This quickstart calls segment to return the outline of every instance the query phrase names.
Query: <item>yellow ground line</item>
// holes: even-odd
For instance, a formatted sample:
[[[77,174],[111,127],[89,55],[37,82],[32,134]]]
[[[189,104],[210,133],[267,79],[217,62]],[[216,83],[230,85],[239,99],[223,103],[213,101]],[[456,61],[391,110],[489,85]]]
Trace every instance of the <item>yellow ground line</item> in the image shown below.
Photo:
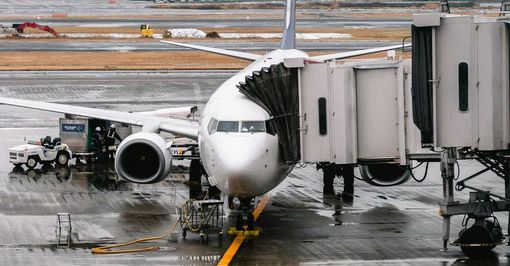
[[[231,244],[227,250],[224,254],[222,258],[217,265],[220,266],[228,266],[244,241],[246,236],[242,235],[238,235]],[[269,197],[267,193],[261,200],[258,205],[256,209],[253,212],[254,220],[256,221],[262,212],[269,201]]]

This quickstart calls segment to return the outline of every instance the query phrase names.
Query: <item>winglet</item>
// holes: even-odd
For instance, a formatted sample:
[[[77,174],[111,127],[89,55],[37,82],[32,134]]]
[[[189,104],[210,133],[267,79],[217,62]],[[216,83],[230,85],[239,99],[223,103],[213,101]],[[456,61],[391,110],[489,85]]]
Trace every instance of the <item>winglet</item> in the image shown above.
[[[286,0],[285,10],[285,18],[284,31],[282,36],[281,47],[282,50],[289,49],[295,49],[295,32],[296,10],[296,4],[295,0]]]

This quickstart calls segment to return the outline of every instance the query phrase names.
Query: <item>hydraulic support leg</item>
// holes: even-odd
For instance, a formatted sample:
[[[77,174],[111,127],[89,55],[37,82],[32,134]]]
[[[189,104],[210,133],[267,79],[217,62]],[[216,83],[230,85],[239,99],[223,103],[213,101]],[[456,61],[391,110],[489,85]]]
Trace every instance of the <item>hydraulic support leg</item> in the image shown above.
[[[510,197],[510,160],[509,158],[505,158],[504,163],[504,167],[503,165],[505,176],[504,174],[505,188],[505,198],[509,199]],[[510,210],[508,213],[508,217],[507,234],[508,235],[510,236]],[[510,241],[506,244],[510,246]]]
[[[454,202],[454,187],[453,183],[454,177],[454,169],[456,161],[456,148],[446,148],[443,152],[441,156],[441,166],[440,164],[441,171],[441,175],[443,183],[443,201],[445,204]],[[450,233],[450,215],[443,215],[443,231],[442,229],[443,236],[443,244],[442,251],[447,252],[448,250],[448,244]]]
[[[331,164],[327,163],[323,165],[322,164],[323,174],[323,194],[326,195],[335,195],[334,185],[335,173],[335,164]]]

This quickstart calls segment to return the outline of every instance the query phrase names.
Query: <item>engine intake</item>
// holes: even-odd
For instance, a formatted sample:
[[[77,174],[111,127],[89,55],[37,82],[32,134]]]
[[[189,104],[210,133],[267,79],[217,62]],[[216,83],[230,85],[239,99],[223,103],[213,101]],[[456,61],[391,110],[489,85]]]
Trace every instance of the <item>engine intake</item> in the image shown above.
[[[140,132],[131,135],[124,140],[119,146],[116,153],[115,165],[117,173],[126,180],[134,183],[149,184],[159,182],[166,178],[170,172],[172,160],[172,155],[170,149],[170,144],[165,141],[160,135],[153,133]]]
[[[406,182],[410,177],[410,172],[407,167],[394,164],[368,164],[366,165],[360,165],[360,173],[362,178],[368,183],[375,186],[393,186],[401,184]]]

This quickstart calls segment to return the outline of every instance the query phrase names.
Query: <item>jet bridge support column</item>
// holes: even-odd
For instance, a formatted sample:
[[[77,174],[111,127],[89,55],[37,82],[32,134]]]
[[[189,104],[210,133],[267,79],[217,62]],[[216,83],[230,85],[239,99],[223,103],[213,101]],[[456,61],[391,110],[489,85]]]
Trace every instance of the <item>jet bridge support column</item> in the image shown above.
[[[443,152],[441,158],[441,166],[440,164],[441,171],[441,175],[443,183],[443,203],[445,204],[454,203],[454,188],[453,184],[454,178],[454,167],[457,159],[456,156],[456,148],[446,148]],[[442,251],[447,252],[450,233],[450,215],[444,214],[443,217],[443,231],[442,229],[443,237],[443,244]]]
[[[504,172],[505,192],[505,197],[506,199],[510,199],[510,158],[506,157],[505,158],[503,168],[504,168]],[[507,235],[510,236],[510,211],[508,211],[508,218],[507,231]],[[507,245],[510,246],[510,240],[508,243],[507,241]]]

